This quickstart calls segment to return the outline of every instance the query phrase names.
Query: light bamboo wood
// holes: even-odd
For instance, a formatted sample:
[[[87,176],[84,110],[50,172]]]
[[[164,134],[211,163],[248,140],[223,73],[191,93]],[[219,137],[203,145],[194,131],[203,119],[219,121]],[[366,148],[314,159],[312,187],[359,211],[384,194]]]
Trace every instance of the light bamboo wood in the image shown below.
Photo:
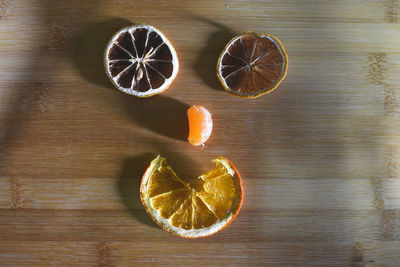
[[[400,2],[396,0],[318,0],[134,1],[90,1],[0,0],[0,266],[7,266],[282,266],[400,266],[400,102],[398,92],[400,85]],[[158,154],[164,155],[182,177],[195,177],[210,168],[212,158],[225,154],[242,173],[245,193],[243,207],[233,224],[214,236],[197,240],[183,240],[159,229],[148,217],[141,205],[138,194],[139,179],[149,163]],[[162,30],[175,46],[180,62],[180,71],[172,86],[162,95],[142,100],[120,93],[108,82],[102,66],[102,49],[115,30],[133,23],[148,23]],[[215,64],[221,50],[232,36],[247,30],[273,34],[280,38],[289,55],[288,77],[275,92],[252,100],[239,99],[224,92],[215,76]],[[185,140],[187,132],[186,109],[193,104],[203,104],[213,113],[214,132],[203,150],[190,146]]]

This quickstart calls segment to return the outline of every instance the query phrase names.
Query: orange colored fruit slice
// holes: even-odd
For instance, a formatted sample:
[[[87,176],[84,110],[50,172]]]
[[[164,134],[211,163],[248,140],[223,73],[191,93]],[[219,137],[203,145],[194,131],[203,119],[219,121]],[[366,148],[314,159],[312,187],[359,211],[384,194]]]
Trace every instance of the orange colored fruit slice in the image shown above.
[[[202,145],[207,141],[210,136],[212,132],[213,124],[211,114],[205,107],[198,105],[192,105],[187,111],[188,118],[189,122],[189,133],[188,140],[193,146],[197,146]]]
[[[180,179],[167,163],[165,158],[159,156],[153,160],[143,176],[140,189],[140,197],[144,207],[147,212],[151,217],[160,227],[169,232],[185,238],[195,238],[209,236],[221,230],[231,223],[238,213],[242,203],[243,195],[241,178],[238,172],[231,162],[223,157],[219,157],[213,161],[215,165],[212,170],[196,179],[192,183],[188,183]]]
[[[161,31],[150,25],[135,25],[121,30],[114,35],[106,48],[104,61],[106,73],[113,84],[116,88],[126,93],[139,97],[148,97],[162,92],[168,88],[177,75],[179,67],[178,59],[175,49]]]
[[[226,91],[242,98],[254,98],[273,91],[281,82],[284,78],[287,72],[288,62],[286,51],[277,37],[267,34],[259,34],[252,32],[248,32],[241,35],[234,37],[226,46],[220,55],[217,64],[217,76],[220,82]]]

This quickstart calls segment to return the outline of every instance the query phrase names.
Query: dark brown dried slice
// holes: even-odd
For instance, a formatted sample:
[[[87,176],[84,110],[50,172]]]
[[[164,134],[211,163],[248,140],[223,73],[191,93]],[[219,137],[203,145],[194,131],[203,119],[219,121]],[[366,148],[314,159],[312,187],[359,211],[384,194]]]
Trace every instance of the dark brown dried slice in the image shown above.
[[[166,37],[157,29],[148,25],[136,25],[121,30],[115,35],[107,46],[104,59],[106,72],[112,83],[120,90],[126,93],[140,97],[146,97],[160,93],[168,88],[177,75],[179,65],[176,53],[173,47]]]
[[[236,37],[230,41],[222,52],[218,60],[217,67],[217,75],[224,89],[240,97],[249,98],[257,97],[261,95],[269,92],[275,89],[285,77],[287,69],[287,55],[279,39],[271,35],[265,34],[259,35],[255,33],[249,32]]]

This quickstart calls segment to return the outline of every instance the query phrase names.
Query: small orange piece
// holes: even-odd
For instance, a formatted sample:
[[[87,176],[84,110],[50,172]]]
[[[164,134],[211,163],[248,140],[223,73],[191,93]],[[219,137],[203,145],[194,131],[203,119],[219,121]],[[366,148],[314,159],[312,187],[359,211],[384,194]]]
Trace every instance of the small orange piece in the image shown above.
[[[215,167],[207,173],[187,182],[179,178],[173,170],[168,164],[165,158],[159,156],[153,160],[143,176],[140,188],[140,198],[145,209],[151,217],[162,229],[184,238],[197,238],[211,235],[221,230],[230,224],[237,215],[242,204],[243,196],[242,181],[238,171],[230,161],[223,157],[219,157],[213,160]]]
[[[187,112],[189,123],[189,135],[188,140],[193,146],[197,146],[202,145],[207,141],[210,136],[212,132],[213,124],[211,114],[205,107],[198,105],[194,105],[189,108]]]

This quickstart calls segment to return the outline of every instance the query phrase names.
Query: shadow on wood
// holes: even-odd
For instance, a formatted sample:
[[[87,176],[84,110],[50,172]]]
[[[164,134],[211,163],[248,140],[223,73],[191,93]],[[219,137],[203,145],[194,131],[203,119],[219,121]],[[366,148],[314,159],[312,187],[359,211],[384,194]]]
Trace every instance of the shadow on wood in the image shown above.
[[[120,174],[118,183],[117,187],[122,201],[125,206],[134,217],[140,222],[149,226],[156,227],[155,223],[150,218],[141,204],[140,195],[139,193],[142,176],[152,160],[157,156],[149,152],[145,154],[138,156],[127,158],[123,163],[122,169]],[[138,205],[141,208],[137,209]]]
[[[198,56],[193,65],[193,68],[203,81],[210,87],[216,90],[223,90],[223,89],[218,80],[216,74],[216,66],[219,55],[230,39],[234,37],[234,32],[227,27],[210,19],[194,16],[199,20],[203,22],[216,28],[209,36],[205,47],[201,51]]]
[[[184,141],[188,138],[188,122],[186,112],[189,107],[187,104],[171,98],[159,95],[146,99],[140,99],[132,96],[122,95],[118,102],[123,104],[128,115],[141,125],[148,129],[161,135]]]
[[[80,73],[85,79],[94,84],[112,88],[112,83],[108,80],[104,70],[103,58],[106,45],[114,34],[120,29],[133,24],[133,23],[127,20],[118,18],[112,18],[104,21],[87,25],[75,38],[75,45],[73,53],[73,60]]]
[[[104,99],[107,101],[115,101],[115,103],[122,103],[126,109],[127,114],[144,127],[149,129],[162,135],[181,140],[186,140],[188,133],[188,125],[186,115],[186,111],[189,106],[177,100],[166,97],[156,96],[146,99],[141,99],[121,93],[119,99]],[[134,24],[128,20],[117,18],[113,18],[98,23],[90,24],[76,36],[74,44],[73,60],[81,75],[88,81],[92,83],[103,87],[114,88],[108,79],[103,66],[103,56],[105,47],[108,42],[115,32],[122,28]]]
[[[11,92],[1,122],[4,126],[0,135],[0,172],[19,169],[14,167],[9,168],[10,163],[3,163],[9,158],[8,154],[12,149],[17,139],[23,138],[25,126],[36,114],[50,112],[53,104],[51,100],[52,82],[59,83],[54,74],[60,63],[73,54],[76,62],[84,76],[90,76],[93,80],[106,81],[104,70],[102,76],[96,74],[102,67],[102,63],[96,67],[97,62],[94,54],[103,43],[98,43],[112,28],[123,24],[121,19],[110,20],[87,27],[85,9],[76,9],[76,12],[70,13],[68,9],[80,7],[82,3],[77,1],[72,3],[66,9],[60,2],[47,0],[39,2],[31,19],[38,25],[45,25],[42,30],[34,31],[32,36],[35,40],[34,50],[25,57],[24,68],[16,73],[17,77],[7,86]],[[77,46],[71,36],[75,28],[82,28],[87,29],[76,38]],[[105,0],[95,0],[91,3],[97,7]],[[101,55],[99,61],[103,60]]]

